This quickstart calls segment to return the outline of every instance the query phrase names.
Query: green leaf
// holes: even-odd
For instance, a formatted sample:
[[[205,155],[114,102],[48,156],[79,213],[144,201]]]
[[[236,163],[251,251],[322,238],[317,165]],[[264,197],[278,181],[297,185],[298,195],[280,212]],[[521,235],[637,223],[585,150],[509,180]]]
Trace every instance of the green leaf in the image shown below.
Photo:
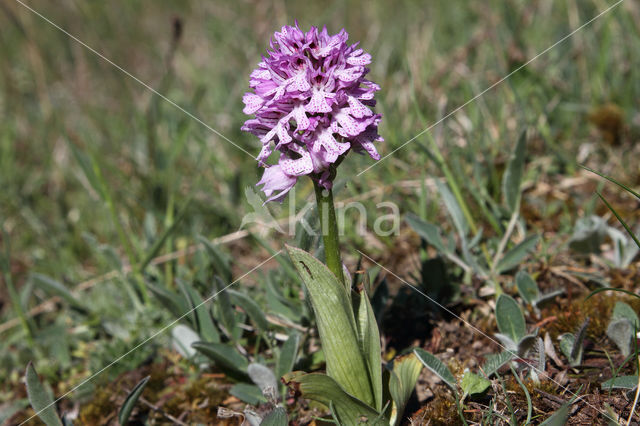
[[[502,186],[506,204],[511,212],[514,212],[519,204],[521,193],[520,189],[524,170],[526,142],[526,131],[523,131],[520,135],[512,153],[503,177]]]
[[[288,419],[286,411],[283,407],[276,407],[264,418],[260,424],[260,426],[288,426]]]
[[[468,395],[479,394],[484,392],[491,384],[491,382],[485,378],[478,375],[470,371],[466,371],[464,374],[460,384],[464,394]]]
[[[141,395],[146,385],[150,378],[150,376],[147,376],[138,383],[131,391],[128,395],[120,409],[118,414],[118,418],[120,425],[125,426],[137,401]]]
[[[468,233],[469,227],[462,210],[460,206],[446,184],[437,179],[436,178],[435,182],[442,199],[461,238],[464,238]]]
[[[226,284],[216,275],[214,279],[216,291],[216,296],[214,301],[217,308],[216,310],[217,314],[216,318],[225,327],[228,337],[233,341],[235,341],[234,334],[234,329],[236,328],[235,313],[229,294],[225,290]]]
[[[640,321],[636,313],[632,307],[626,303],[621,301],[619,301],[615,304],[612,315],[612,320],[617,320],[626,319],[630,321],[633,327],[640,329]]]
[[[334,413],[342,425],[349,426],[361,425],[368,420],[370,425],[388,426],[388,421],[380,416],[380,413],[370,406],[347,392],[333,379],[325,374],[317,373],[306,374],[299,372],[294,372],[285,375],[284,380],[287,385],[296,391],[300,392],[303,397],[319,402],[327,407],[332,406],[336,409]]]
[[[556,298],[556,297],[561,295],[565,293],[565,289],[559,289],[557,290],[551,291],[547,293],[540,294],[534,305],[535,307],[539,308],[550,302]]]
[[[519,305],[511,296],[502,293],[497,300],[495,309],[497,325],[500,332],[513,340],[513,342],[519,342],[526,333],[526,325],[524,316]]]
[[[15,414],[26,409],[29,405],[29,402],[27,398],[20,398],[22,399],[17,399],[0,404],[0,425],[9,425],[9,419],[13,418]]]
[[[607,234],[607,225],[605,220],[592,214],[591,216],[583,217],[576,221],[573,232],[569,240],[569,248],[574,251],[581,254],[600,253],[600,248]]]
[[[177,324],[172,328],[171,333],[175,349],[185,358],[192,358],[196,354],[196,350],[192,346],[192,344],[200,340],[200,336],[190,327],[184,324]]]
[[[487,377],[489,377],[497,372],[500,368],[513,359],[514,355],[512,352],[504,351],[498,354],[492,354],[488,355],[485,363],[482,368],[482,370]]]
[[[250,379],[247,373],[248,361],[232,347],[222,343],[200,342],[192,343],[192,347],[208,357],[228,376],[237,380],[244,381],[249,381]]]
[[[569,361],[570,366],[574,367],[581,364],[583,353],[583,342],[586,335],[586,331],[589,321],[588,317],[575,334],[565,333],[558,337],[560,349]]]
[[[635,389],[638,385],[639,381],[639,377],[636,375],[632,376],[621,376],[615,377],[605,381],[601,385],[602,389],[606,390],[615,389],[626,389],[631,390]]]
[[[191,200],[189,198],[183,205],[177,216],[170,225],[153,243],[150,249],[148,250],[138,266],[138,271],[144,271],[160,251],[169,237],[172,235],[186,215]]]
[[[362,352],[365,357],[375,401],[374,407],[379,411],[382,409],[383,402],[382,373],[382,362],[380,337],[377,322],[368,296],[365,290],[360,291],[360,298],[356,323],[357,324],[358,338]]]
[[[262,309],[254,300],[245,294],[234,290],[228,289],[226,291],[234,304],[242,308],[255,325],[259,332],[266,333],[269,328],[269,323]]]
[[[405,407],[415,388],[416,383],[419,377],[423,367],[421,360],[413,353],[407,355],[395,358],[393,362],[393,368],[390,372],[389,387],[389,392],[393,401],[391,416],[391,424],[396,425],[400,424]]]
[[[456,384],[457,385],[456,379],[446,365],[432,354],[422,349],[414,349],[414,353],[423,364],[426,367],[434,373],[455,392],[457,392]]]
[[[631,351],[631,346],[634,329],[631,322],[625,318],[616,320],[612,320],[608,325],[606,332],[607,336],[616,344],[623,356],[627,357]]]
[[[251,379],[253,383],[257,385],[260,389],[263,394],[270,388],[277,393],[278,382],[273,371],[269,368],[261,364],[257,363],[250,363],[247,369],[247,372]]]
[[[586,336],[586,332],[589,322],[589,318],[587,317],[581,326],[578,330],[575,336],[575,341],[570,355],[572,359],[577,359],[579,364],[581,360],[582,356],[583,348],[583,341]]]
[[[582,385],[573,395],[575,395],[567,402],[560,407],[555,413],[539,425],[541,426],[564,426],[569,415],[569,410],[570,406],[574,403],[582,389]]]
[[[534,348],[537,342],[536,335],[527,335],[520,340],[517,345],[517,354],[522,357],[526,356],[526,354]]]
[[[191,308],[190,303],[190,298],[188,299],[177,294],[162,287],[146,282],[147,288],[159,299],[160,303],[176,317],[180,317]],[[197,326],[195,316],[193,316],[192,326]]]
[[[317,324],[326,360],[327,374],[331,377],[350,394],[370,405],[375,404],[375,397],[370,385],[371,381],[367,365],[360,348],[353,310],[345,287],[327,267],[307,253],[291,246],[287,246],[290,258],[307,288],[315,314]]]
[[[71,305],[84,311],[87,311],[87,307],[80,302],[70,291],[68,288],[61,283],[46,276],[35,272],[32,276],[35,283],[47,293],[57,295]]]
[[[573,365],[571,355],[575,342],[575,336],[571,333],[563,333],[562,335],[558,336],[559,346],[562,352]]]
[[[29,401],[37,416],[48,426],[62,426],[62,424],[56,410],[52,396],[48,393],[40,381],[32,363],[30,361],[26,370],[26,384]]]
[[[505,253],[501,259],[500,259],[496,268],[496,272],[499,274],[514,268],[521,264],[521,263],[528,253],[534,249],[538,241],[539,235],[531,235]]]
[[[517,288],[519,293],[523,300],[533,306],[539,298],[540,294],[538,287],[536,283],[530,275],[524,270],[520,270],[516,275],[515,279]]]
[[[68,141],[68,145],[77,161],[85,177],[92,188],[103,201],[107,199],[105,192],[104,184],[100,176],[96,172],[93,159],[76,147],[76,145]]]
[[[272,312],[296,324],[300,323],[302,314],[300,306],[294,306],[280,294],[273,283],[268,278],[266,289],[266,296],[267,304],[271,312]]]
[[[230,394],[238,398],[248,404],[256,406],[262,403],[267,402],[261,391],[259,387],[253,384],[247,383],[237,383],[230,388],[229,391]]]
[[[429,244],[433,246],[437,251],[442,253],[446,252],[445,246],[441,234],[441,230],[437,226],[422,220],[418,217],[412,214],[406,214],[405,220],[414,231]]]
[[[296,360],[300,337],[298,333],[293,332],[285,342],[280,350],[280,353],[277,362],[276,369],[276,373],[279,378],[292,371]]]
[[[566,403],[561,406],[556,412],[544,421],[545,422],[540,423],[540,426],[565,426],[569,415],[569,410],[570,404]]]
[[[214,323],[207,305],[203,300],[198,292],[189,284],[181,280],[177,279],[178,286],[180,287],[192,313],[191,316],[195,318],[195,323],[202,338],[211,342],[220,342],[220,335]]]
[[[229,257],[221,251],[219,247],[203,236],[199,236],[198,239],[204,246],[210,257],[213,266],[216,273],[221,276],[224,282],[232,282],[232,274]]]

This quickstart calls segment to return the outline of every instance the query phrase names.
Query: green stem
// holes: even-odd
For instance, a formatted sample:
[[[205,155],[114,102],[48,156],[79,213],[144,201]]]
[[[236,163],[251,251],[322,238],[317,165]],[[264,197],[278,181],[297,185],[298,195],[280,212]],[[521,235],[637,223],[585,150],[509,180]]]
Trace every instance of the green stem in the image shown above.
[[[340,256],[339,237],[338,229],[333,198],[332,190],[326,190],[315,181],[314,182],[319,217],[321,224],[321,228],[324,245],[325,258],[327,266],[341,282],[344,282],[344,275]]]

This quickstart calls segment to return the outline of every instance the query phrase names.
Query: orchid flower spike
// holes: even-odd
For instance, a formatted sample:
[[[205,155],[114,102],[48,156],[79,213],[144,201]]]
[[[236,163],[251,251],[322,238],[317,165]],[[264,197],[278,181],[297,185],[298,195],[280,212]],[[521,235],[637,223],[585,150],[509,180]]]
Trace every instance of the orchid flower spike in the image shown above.
[[[375,161],[381,159],[373,143],[383,141],[377,131],[382,116],[371,111],[375,104],[374,94],[381,88],[365,77],[369,70],[366,66],[371,63],[371,56],[355,44],[347,45],[348,34],[344,29],[335,35],[329,35],[325,26],[320,32],[315,26],[305,34],[295,22],[295,26],[285,26],[273,35],[268,52],[250,76],[250,91],[243,96],[244,114],[256,116],[244,122],[242,129],[259,137],[263,146],[256,160],[266,170],[258,183],[269,201],[282,201],[301,176],[308,175],[326,189],[331,189],[336,167],[351,149],[359,153],[367,152]],[[266,164],[275,149],[278,153],[277,164]]]

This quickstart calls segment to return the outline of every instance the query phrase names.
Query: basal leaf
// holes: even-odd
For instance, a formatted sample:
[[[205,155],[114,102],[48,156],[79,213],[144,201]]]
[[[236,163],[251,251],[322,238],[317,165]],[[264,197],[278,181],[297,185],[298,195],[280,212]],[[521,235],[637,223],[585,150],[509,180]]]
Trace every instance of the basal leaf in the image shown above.
[[[586,332],[589,322],[589,318],[587,317],[576,333],[575,338],[574,346],[571,352],[571,358],[579,360],[578,361],[579,364],[581,361],[583,349],[583,341],[586,336]]]
[[[612,319],[607,328],[606,333],[609,338],[616,344],[623,356],[627,357],[631,351],[631,345],[634,332],[634,328],[631,322],[626,318],[622,318],[617,320]]]
[[[219,246],[213,243],[203,236],[199,236],[198,239],[204,246],[209,255],[216,274],[223,278],[223,282],[232,282],[232,274],[230,260],[228,256],[220,250]]]
[[[606,390],[615,389],[622,389],[633,390],[638,386],[638,382],[639,378],[637,375],[633,376],[621,376],[615,377],[605,381],[601,385],[602,389]]]
[[[290,258],[307,288],[315,314],[317,324],[322,343],[327,365],[327,374],[331,377],[350,394],[360,399],[370,406],[376,403],[366,362],[360,348],[353,310],[345,288],[328,268],[309,254],[299,249],[287,246]]]
[[[446,365],[432,354],[422,349],[414,349],[414,353],[421,362],[426,367],[434,373],[455,392],[457,392],[457,383],[455,378]]]
[[[269,324],[265,315],[261,307],[251,298],[245,294],[231,289],[225,290],[229,295],[233,303],[241,308],[248,316],[255,325],[259,332],[266,333],[269,328]]]
[[[489,380],[470,371],[466,371],[463,376],[460,385],[465,395],[470,395],[482,393],[492,384]]]
[[[264,418],[260,424],[260,426],[288,426],[288,419],[286,411],[283,407],[276,407]]]
[[[46,390],[40,381],[32,363],[30,361],[26,370],[26,384],[29,401],[37,416],[48,426],[62,426],[62,423],[56,411],[55,405],[52,397]]]
[[[591,216],[583,217],[576,221],[572,235],[569,240],[569,248],[574,251],[581,254],[600,253],[600,247],[604,240],[607,234],[607,225],[605,220],[592,214]]]
[[[629,320],[633,327],[640,329],[640,321],[638,318],[638,316],[632,307],[626,303],[621,301],[619,301],[615,304],[612,315],[612,320],[616,320],[625,319]]]
[[[234,396],[248,404],[256,406],[267,401],[259,387],[253,384],[240,382],[235,384],[229,389],[229,393]]]
[[[292,371],[296,360],[300,338],[300,334],[293,332],[281,347],[276,367],[276,373],[279,378]]]
[[[530,275],[524,270],[520,270],[516,275],[515,279],[517,288],[519,293],[523,300],[533,306],[538,299],[540,295],[538,287],[536,283]]]
[[[511,296],[502,293],[497,300],[495,309],[497,325],[500,332],[509,337],[516,343],[520,341],[526,334],[526,325],[523,313],[519,305]]]
[[[389,387],[389,392],[393,401],[391,416],[391,424],[396,425],[400,424],[405,407],[415,388],[415,386],[423,367],[421,360],[413,353],[407,355],[398,357],[393,362],[393,367],[390,372]]]
[[[235,341],[234,334],[234,329],[236,328],[235,313],[233,306],[231,302],[230,296],[225,289],[226,285],[219,276],[215,276],[214,279],[216,291],[216,296],[214,300],[217,314],[216,320],[223,325],[229,338],[233,341]]]
[[[495,271],[499,274],[512,269],[520,265],[528,254],[530,252],[534,249],[538,241],[538,235],[530,235],[514,247],[507,251],[499,261]]]
[[[145,284],[150,291],[156,296],[163,306],[172,313],[175,317],[179,317],[183,315],[191,309],[190,297],[188,301],[185,297],[182,297],[178,294],[168,290],[160,286],[151,283],[147,281]],[[195,327],[196,325],[195,315],[191,325]]]
[[[569,403],[565,403],[552,415],[543,422],[539,426],[565,426],[569,415],[569,409],[570,405]]]
[[[482,370],[487,377],[489,377],[494,374],[503,366],[513,359],[514,355],[511,351],[504,351],[497,354],[491,354],[486,357],[487,358],[482,368]]]
[[[380,413],[370,406],[347,392],[334,380],[330,377],[324,374],[316,373],[307,374],[299,372],[294,372],[286,375],[283,379],[288,386],[298,392],[304,397],[319,402],[328,407],[333,406],[335,411],[334,413],[341,425],[350,426],[365,424],[380,426],[386,426],[389,424],[387,419],[381,418]]]
[[[171,331],[174,346],[181,355],[186,358],[191,358],[197,352],[192,346],[192,344],[200,340],[200,336],[191,328],[184,324],[176,324]]]
[[[244,381],[249,381],[250,379],[247,373],[248,361],[232,347],[228,345],[220,343],[204,342],[197,342],[192,344],[192,347],[208,357],[228,376],[237,380]]]
[[[449,189],[446,183],[444,183],[439,180],[435,180],[436,185],[453,223],[457,230],[461,238],[465,238],[468,233],[469,227],[468,223],[460,206],[454,196]]]
[[[143,379],[131,390],[120,409],[118,415],[118,420],[121,426],[125,426],[128,422],[128,420],[134,407],[142,393],[146,385],[150,378],[150,376],[148,376]]]
[[[521,193],[520,189],[524,170],[526,142],[526,131],[523,131],[520,135],[512,153],[503,177],[502,186],[505,201],[511,212],[515,211],[518,205],[520,199]]]
[[[198,331],[204,340],[211,342],[220,342],[220,335],[214,323],[207,305],[203,300],[199,293],[189,284],[179,279],[177,281],[178,285],[181,289],[186,300],[189,304],[192,311],[191,318],[195,317],[196,326],[198,327]]]
[[[444,243],[442,239],[440,228],[433,224],[424,221],[418,217],[412,214],[407,214],[405,220],[414,231],[429,244],[433,246],[438,252],[443,253],[446,251]]]
[[[61,283],[45,275],[34,273],[32,276],[36,284],[45,291],[50,294],[57,295],[71,305],[84,311],[87,311],[87,307],[80,302],[71,292],[68,288]]]
[[[360,293],[358,312],[356,321],[358,334],[358,338],[362,352],[365,357],[375,401],[374,406],[378,411],[382,409],[383,402],[382,399],[382,364],[380,336],[375,316],[368,296],[364,289]]]
[[[275,376],[274,372],[269,368],[261,364],[257,363],[251,363],[247,369],[248,374],[252,381],[254,383],[259,387],[263,394],[264,394],[267,389],[270,388],[277,393],[278,381]]]

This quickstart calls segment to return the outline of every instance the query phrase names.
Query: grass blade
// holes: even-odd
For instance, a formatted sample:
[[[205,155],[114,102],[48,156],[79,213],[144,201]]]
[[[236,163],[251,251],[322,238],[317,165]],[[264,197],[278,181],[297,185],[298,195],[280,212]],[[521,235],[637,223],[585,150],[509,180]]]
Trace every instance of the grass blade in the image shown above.
[[[621,188],[625,190],[633,195],[637,198],[640,199],[640,193],[637,192],[633,190],[627,186],[610,177],[603,174],[595,170],[590,168],[583,165],[580,165],[580,167],[597,175],[617,185]]]
[[[623,226],[627,232],[631,237],[637,246],[640,248],[640,241],[624,220],[621,217],[617,212],[607,201],[598,191],[597,194],[600,198],[605,204],[614,214],[618,220]]]

